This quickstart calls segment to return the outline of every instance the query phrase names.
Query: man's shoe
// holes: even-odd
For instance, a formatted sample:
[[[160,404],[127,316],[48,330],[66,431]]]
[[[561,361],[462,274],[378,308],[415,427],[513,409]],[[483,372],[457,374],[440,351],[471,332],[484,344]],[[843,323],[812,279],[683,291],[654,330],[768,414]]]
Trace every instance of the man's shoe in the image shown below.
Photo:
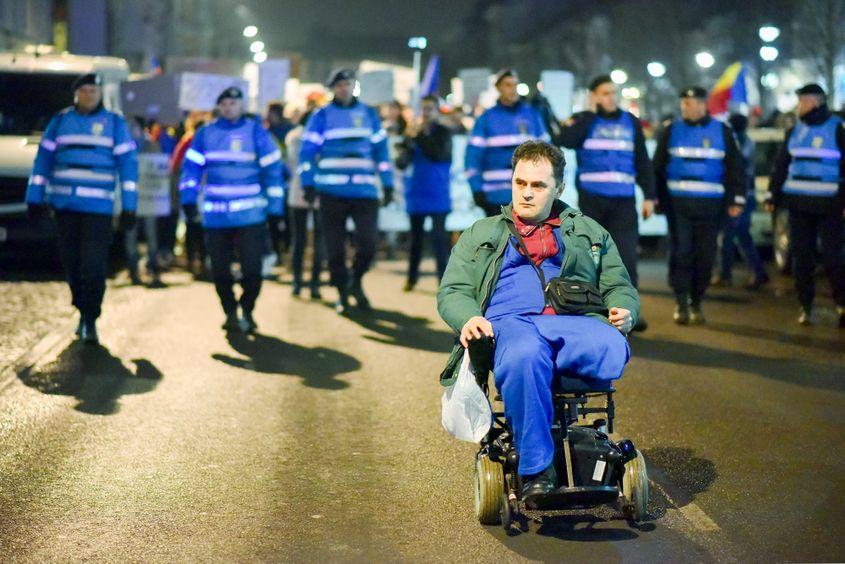
[[[812,308],[806,308],[802,307],[798,319],[798,323],[803,326],[809,326],[813,324],[812,312]]]
[[[761,276],[754,276],[745,284],[744,288],[748,290],[754,291],[759,289],[770,281],[768,275],[764,274]]]
[[[716,275],[711,280],[710,286],[718,288],[729,288],[732,286],[732,282],[730,278],[726,278]]]
[[[132,285],[134,286],[138,286],[143,285],[143,282],[138,272],[130,272],[130,280]]]
[[[557,479],[554,465],[550,464],[544,471],[532,477],[524,477],[524,482],[522,490],[522,499],[530,509],[536,500],[541,497],[547,495],[557,489]]]
[[[350,293],[355,299],[356,305],[358,309],[366,311],[371,309],[370,303],[367,297],[364,293],[360,280],[350,285]]]
[[[700,325],[705,323],[705,318],[701,309],[700,304],[691,304],[689,311],[689,323],[692,325]]]
[[[84,319],[81,323],[81,331],[79,336],[82,341],[87,344],[95,344],[99,343],[95,321],[94,319]]]
[[[167,284],[162,281],[160,277],[156,275],[151,281],[148,286],[151,289],[160,289],[167,288]]]
[[[299,297],[301,293],[302,289],[302,285],[301,282],[294,281],[292,285],[292,293],[293,297]]]
[[[310,290],[310,296],[311,300],[315,301],[319,301],[322,300],[322,297],[318,286],[312,286]]]
[[[227,332],[236,332],[241,331],[241,323],[238,317],[236,312],[231,312],[226,315],[226,320],[221,328]]]
[[[81,337],[83,329],[83,320],[81,317],[75,331],[75,333],[77,337]]]
[[[407,281],[403,288],[403,292],[409,292],[413,291],[416,285],[416,282],[408,281]]]
[[[348,294],[344,291],[339,292],[339,297],[335,305],[335,311],[339,314],[344,314],[348,311],[349,307]]]
[[[673,315],[673,319],[676,324],[681,325],[688,325],[690,322],[690,311],[688,306],[684,305],[678,304],[675,308]]]
[[[251,312],[244,311],[242,317],[240,321],[241,329],[244,333],[251,334],[255,333],[257,329],[257,325],[253,317]]]
[[[632,330],[636,332],[642,332],[646,330],[648,326],[648,324],[644,318],[644,317],[640,316],[637,321]]]

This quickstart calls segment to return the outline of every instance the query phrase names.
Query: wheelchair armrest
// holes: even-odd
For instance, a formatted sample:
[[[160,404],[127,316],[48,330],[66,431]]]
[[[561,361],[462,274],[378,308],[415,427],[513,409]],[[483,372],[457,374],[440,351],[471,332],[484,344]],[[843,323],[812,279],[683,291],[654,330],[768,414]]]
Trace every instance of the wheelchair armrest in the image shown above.
[[[475,374],[478,381],[486,383],[488,374],[493,369],[493,354],[495,346],[495,339],[483,335],[480,339],[469,341],[468,349],[471,363]]]

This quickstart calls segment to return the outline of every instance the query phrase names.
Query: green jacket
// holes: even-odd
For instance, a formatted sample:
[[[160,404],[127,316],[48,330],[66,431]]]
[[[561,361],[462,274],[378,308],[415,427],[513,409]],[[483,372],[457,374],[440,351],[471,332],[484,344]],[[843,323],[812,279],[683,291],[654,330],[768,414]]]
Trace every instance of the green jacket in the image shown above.
[[[510,234],[506,222],[512,222],[512,205],[502,206],[502,214],[477,221],[462,234],[453,250],[437,294],[438,312],[445,322],[458,334],[469,319],[475,316],[483,316],[499,277],[502,262]],[[559,230],[565,247],[560,277],[591,283],[599,289],[608,308],[618,307],[630,310],[635,324],[640,310],[639,294],[633,286],[610,234],[596,222],[575,209],[561,202],[554,210],[560,212],[561,226]],[[457,342],[439,379],[446,387],[455,381],[463,353],[463,347]],[[590,315],[609,323],[608,319],[597,314]]]

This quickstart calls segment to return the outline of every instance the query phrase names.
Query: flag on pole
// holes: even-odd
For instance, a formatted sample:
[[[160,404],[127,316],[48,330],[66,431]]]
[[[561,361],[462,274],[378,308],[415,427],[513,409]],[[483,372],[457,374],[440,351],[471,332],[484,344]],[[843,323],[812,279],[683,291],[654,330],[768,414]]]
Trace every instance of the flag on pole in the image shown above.
[[[424,75],[423,79],[420,85],[420,98],[430,95],[435,95],[438,91],[439,61],[439,55],[434,54],[429,60]]]
[[[708,110],[712,115],[726,114],[730,111],[741,113],[747,113],[748,103],[746,80],[746,71],[743,63],[737,62],[730,65],[721,76],[710,93],[707,104]]]

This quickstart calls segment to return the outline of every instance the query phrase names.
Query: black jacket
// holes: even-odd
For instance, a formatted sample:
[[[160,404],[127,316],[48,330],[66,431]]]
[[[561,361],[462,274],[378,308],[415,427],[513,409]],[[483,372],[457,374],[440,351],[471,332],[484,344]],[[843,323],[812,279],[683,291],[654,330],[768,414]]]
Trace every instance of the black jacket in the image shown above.
[[[745,205],[746,187],[746,177],[743,167],[744,160],[740,152],[731,128],[727,124],[722,124],[725,149],[725,156],[723,160],[724,172],[723,184],[725,189],[725,198],[721,201],[704,198],[682,198],[685,202],[677,205],[684,205],[688,207],[713,208],[719,208],[718,212],[728,205]],[[653,162],[657,197],[661,207],[665,210],[670,200],[668,187],[667,170],[669,159],[669,142],[673,123],[669,123],[660,134],[654,156]],[[711,121],[711,116],[707,115],[699,121],[685,121],[690,125],[705,125]]]
[[[597,115],[611,119],[618,119],[622,113],[621,109],[608,113],[599,108],[597,113],[586,111],[575,114],[562,126],[560,134],[554,144],[571,149],[580,149],[586,140],[593,123]],[[643,191],[645,199],[654,199],[655,195],[654,174],[645,144],[645,139],[639,119],[631,115],[634,125],[634,149],[636,176],[636,182]]]
[[[800,211],[819,214],[840,213],[845,209],[845,127],[840,126],[836,132],[836,143],[843,156],[840,161],[840,179],[837,197],[831,198],[787,194],[782,191],[788,176],[788,171],[792,158],[788,149],[788,143],[794,128],[789,129],[784,137],[785,141],[779,150],[774,162],[770,177],[769,188],[769,200],[777,207],[783,207]],[[800,118],[802,122],[812,126],[822,124],[832,115],[827,106],[823,105],[809,112]]]

